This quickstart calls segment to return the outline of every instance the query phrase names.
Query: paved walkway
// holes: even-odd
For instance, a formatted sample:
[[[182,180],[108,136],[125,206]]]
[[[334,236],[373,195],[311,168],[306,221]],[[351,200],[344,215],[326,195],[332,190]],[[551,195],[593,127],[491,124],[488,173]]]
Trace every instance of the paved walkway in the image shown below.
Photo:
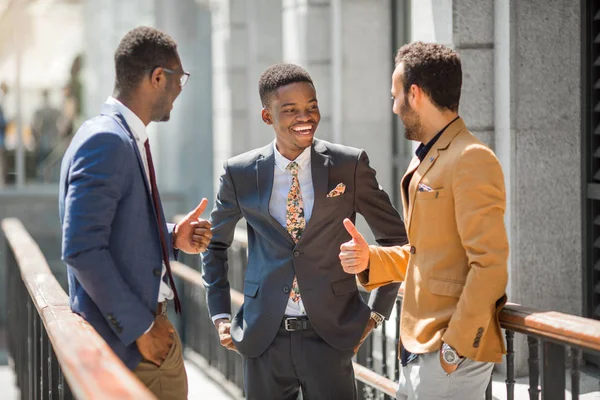
[[[594,377],[582,372],[580,380],[580,400],[600,400],[600,384],[597,377]],[[505,376],[498,375],[494,375],[492,391],[494,400],[506,400],[507,398],[506,393]],[[516,379],[517,383],[515,385],[515,400],[529,400],[529,382],[528,377],[524,377]],[[567,371],[566,381],[567,387],[564,398],[567,399],[571,399],[570,384],[570,378],[569,371]]]
[[[19,391],[14,385],[14,375],[12,369],[7,365],[0,365],[0,387],[2,391],[2,400],[19,400]]]
[[[223,388],[205,374],[196,364],[186,361],[186,369],[188,377],[188,385],[189,387],[188,400],[203,400],[207,399],[214,400],[235,400]]]

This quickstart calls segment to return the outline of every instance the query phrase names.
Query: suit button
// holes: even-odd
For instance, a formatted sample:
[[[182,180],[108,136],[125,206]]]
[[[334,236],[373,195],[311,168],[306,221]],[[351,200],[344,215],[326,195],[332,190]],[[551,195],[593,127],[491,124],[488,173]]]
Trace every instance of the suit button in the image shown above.
[[[300,256],[300,252],[298,251],[294,251],[293,254],[294,257],[298,257]]]
[[[288,292],[289,294],[290,288],[286,285],[284,285],[282,291],[283,289],[283,292],[287,294]]]
[[[161,275],[161,271],[162,273],[161,269],[156,268],[154,269],[153,270],[153,275],[156,277],[160,277]]]
[[[410,247],[410,252],[411,254],[415,254],[416,252],[416,248],[413,246]]]

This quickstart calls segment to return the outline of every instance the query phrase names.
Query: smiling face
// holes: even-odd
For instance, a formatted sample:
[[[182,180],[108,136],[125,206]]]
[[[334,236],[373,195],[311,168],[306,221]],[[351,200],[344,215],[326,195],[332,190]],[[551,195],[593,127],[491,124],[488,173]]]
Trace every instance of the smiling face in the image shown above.
[[[264,122],[273,126],[276,136],[276,143],[278,151],[289,160],[295,160],[306,148],[311,146],[320,118],[320,114],[314,86],[308,82],[297,82],[280,87],[273,95],[268,106],[262,110],[262,117]]]

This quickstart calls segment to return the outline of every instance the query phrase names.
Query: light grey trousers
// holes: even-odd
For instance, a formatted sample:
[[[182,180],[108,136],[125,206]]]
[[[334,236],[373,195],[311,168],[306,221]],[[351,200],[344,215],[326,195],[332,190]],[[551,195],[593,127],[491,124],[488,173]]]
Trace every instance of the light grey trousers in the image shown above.
[[[494,363],[479,362],[468,359],[462,360],[457,369],[449,375],[442,369],[439,357],[439,351],[421,354],[413,361],[406,366],[402,368],[397,395],[397,400],[428,400],[449,399],[472,400],[482,400],[490,380]]]

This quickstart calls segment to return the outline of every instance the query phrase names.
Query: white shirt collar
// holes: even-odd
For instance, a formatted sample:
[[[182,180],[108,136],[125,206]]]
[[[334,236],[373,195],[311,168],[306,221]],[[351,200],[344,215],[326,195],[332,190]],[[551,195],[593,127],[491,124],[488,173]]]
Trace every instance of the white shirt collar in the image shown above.
[[[310,164],[311,158],[311,150],[312,146],[308,146],[310,147],[305,148],[303,152],[294,160],[298,165],[301,171],[305,167]],[[278,150],[276,146],[276,141],[273,141],[274,152],[275,158],[275,165],[283,171],[285,171],[288,165],[293,160],[289,160],[281,154]]]
[[[117,99],[111,96],[109,96],[106,101],[106,103],[115,107],[118,111],[124,118],[127,124],[130,128],[136,140],[137,140],[144,144],[148,138],[146,131],[146,127],[141,119],[132,111]]]

